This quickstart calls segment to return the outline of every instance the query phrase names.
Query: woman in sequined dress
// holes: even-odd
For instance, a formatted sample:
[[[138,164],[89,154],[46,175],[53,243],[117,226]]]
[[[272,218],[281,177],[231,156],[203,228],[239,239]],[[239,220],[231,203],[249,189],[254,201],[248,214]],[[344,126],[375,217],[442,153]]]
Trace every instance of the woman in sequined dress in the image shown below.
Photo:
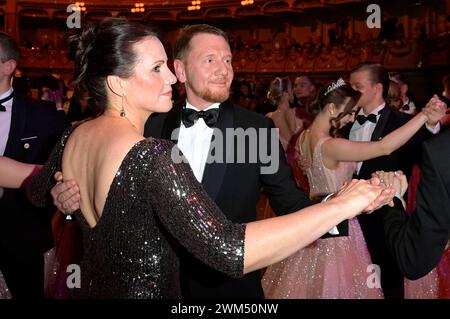
[[[74,288],[74,296],[86,298],[180,298],[177,250],[184,248],[210,266],[232,276],[238,277],[281,260],[319,237],[335,224],[376,206],[393,192],[377,185],[377,181],[353,181],[335,198],[295,213],[269,220],[245,224],[235,224],[227,220],[197,181],[188,165],[174,144],[164,140],[143,137],[144,125],[151,112],[167,112],[172,106],[171,85],[177,81],[167,65],[167,57],[161,42],[149,28],[123,19],[107,19],[94,28],[87,29],[79,37],[76,61],[77,83],[104,112],[98,117],[66,131],[41,172],[29,183],[27,190],[31,201],[38,206],[45,205],[48,193],[53,185],[53,176],[56,171],[63,171],[65,178],[77,178],[81,196],[80,209],[74,214],[82,229],[83,241],[83,257],[79,272],[80,288]]]
[[[351,180],[357,162],[388,154],[406,143],[427,120],[426,111],[419,114],[405,125],[390,134],[380,141],[374,142],[354,142],[341,138],[337,138],[337,130],[353,120],[360,93],[354,90],[341,79],[321,90],[317,100],[311,105],[318,113],[310,128],[300,135],[297,144],[299,164],[308,176],[311,199],[338,191],[343,184]],[[376,278],[371,267],[372,262],[357,218],[348,220],[348,236],[342,236],[320,239],[283,261],[268,268],[263,278],[263,287],[267,298],[383,298],[382,291],[374,285]],[[335,226],[329,233],[336,236],[339,230]]]

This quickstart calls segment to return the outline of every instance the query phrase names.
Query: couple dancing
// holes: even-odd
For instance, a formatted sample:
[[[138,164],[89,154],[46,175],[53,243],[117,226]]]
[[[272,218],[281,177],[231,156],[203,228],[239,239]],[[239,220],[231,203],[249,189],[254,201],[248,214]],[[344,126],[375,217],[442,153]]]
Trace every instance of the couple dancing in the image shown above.
[[[171,87],[177,80],[167,66],[167,56],[161,43],[153,32],[144,26],[120,19],[107,19],[94,28],[84,31],[80,37],[77,55],[77,83],[103,111],[100,116],[65,132],[42,170],[30,182],[27,189],[33,203],[42,206],[47,204],[49,190],[54,185],[53,176],[56,171],[62,170],[66,179],[76,178],[81,194],[80,209],[75,214],[83,232],[83,259],[81,263],[81,288],[75,291],[75,296],[89,298],[169,298],[180,297],[178,259],[180,251],[186,250],[211,267],[235,278],[282,260],[315,240],[341,221],[354,217],[362,211],[370,211],[390,200],[394,190],[380,186],[378,179],[350,181],[335,197],[323,203],[308,207],[294,213],[264,221],[235,224],[226,218],[206,193],[186,163],[174,163],[171,156],[175,144],[165,140],[143,137],[145,123],[152,112],[168,112],[172,106]],[[201,63],[218,65],[216,73],[224,72],[231,64],[231,56],[205,56]],[[184,63],[191,53],[188,42],[176,66],[177,74],[189,73],[191,65]],[[229,47],[220,35],[202,34],[193,36],[200,40]],[[217,80],[214,85],[226,88],[227,83]]]
[[[354,121],[362,94],[354,89],[341,78],[322,89],[310,107],[317,115],[309,128],[301,133],[297,142],[298,162],[308,179],[311,198],[317,198],[338,191],[343,185],[351,180],[358,162],[389,155],[406,143],[430,120],[438,121],[442,114],[434,109],[444,107],[437,97],[433,97],[422,112],[403,125],[378,141],[368,142],[351,141],[340,137],[340,130]],[[268,268],[262,280],[266,298],[383,298],[383,293],[377,284],[380,280],[375,272],[362,230],[357,218],[348,220],[348,225],[341,225],[330,230],[330,238],[321,238],[283,261]],[[402,198],[406,188],[397,197]]]

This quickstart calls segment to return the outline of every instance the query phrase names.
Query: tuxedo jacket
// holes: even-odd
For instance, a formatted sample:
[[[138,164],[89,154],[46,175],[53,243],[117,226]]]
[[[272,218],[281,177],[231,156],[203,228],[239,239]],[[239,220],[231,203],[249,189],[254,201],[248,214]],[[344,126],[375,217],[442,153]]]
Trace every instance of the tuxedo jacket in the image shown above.
[[[37,164],[44,164],[48,157],[54,145],[68,124],[63,111],[57,111],[53,103],[42,101],[35,101],[28,98],[15,95],[12,106],[11,126],[4,155],[21,162]],[[5,189],[3,196],[0,200],[0,251],[7,250],[14,253],[42,253],[52,247],[52,237],[50,221],[51,215],[47,210],[34,207],[28,202],[24,190]]]
[[[291,168],[287,165],[281,144],[277,141],[279,167],[273,174],[261,174],[261,167],[266,166],[258,155],[257,161],[241,163],[236,161],[220,163],[206,163],[202,183],[205,190],[227,217],[234,222],[245,223],[256,220],[256,206],[262,189],[265,193],[275,214],[283,214],[293,212],[312,204],[306,194],[298,188],[293,178]],[[184,288],[184,297],[201,298],[263,298],[259,272],[253,272],[240,279],[233,279],[215,271],[189,256],[181,256],[182,273],[188,275],[181,281]],[[268,150],[272,152],[270,148],[271,129],[274,125],[271,119],[227,102],[220,104],[220,111],[215,130],[220,130],[225,138],[223,144],[227,143],[226,129],[266,129],[268,136],[263,136],[265,132],[257,136],[257,144],[265,143]],[[175,133],[172,137],[173,130],[179,128],[181,123],[181,115],[185,102],[174,105],[173,109],[167,113],[153,115],[146,124],[145,131],[145,137],[149,136],[170,139],[176,142],[178,138]],[[224,157],[230,159],[231,154],[224,144]],[[245,155],[249,160],[251,147],[246,146]],[[238,151],[238,146],[235,142],[233,149],[235,155]]]
[[[450,235],[450,130],[446,130],[423,144],[423,162],[420,181],[417,192],[416,209],[409,218],[398,200],[394,208],[385,207],[382,211],[384,218],[384,227],[387,245],[394,256],[402,272],[410,279],[417,279],[425,275],[435,267],[440,259]]]

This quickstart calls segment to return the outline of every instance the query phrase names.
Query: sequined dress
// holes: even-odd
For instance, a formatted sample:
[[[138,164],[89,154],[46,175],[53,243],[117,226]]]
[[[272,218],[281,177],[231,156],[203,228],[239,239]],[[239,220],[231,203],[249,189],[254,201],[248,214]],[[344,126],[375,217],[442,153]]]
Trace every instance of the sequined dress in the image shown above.
[[[284,260],[267,268],[262,280],[262,284],[266,298],[326,299],[337,298],[342,299],[347,298],[351,299],[366,298],[374,299],[383,297],[381,289],[376,287],[377,283],[374,274],[374,269],[370,268],[371,260],[358,220],[354,218],[349,221],[349,236],[334,237],[318,240]],[[310,186],[310,197],[321,196],[338,191],[346,181],[351,179],[356,163],[352,162],[340,162],[335,170],[331,170],[325,167],[322,160],[321,149],[322,144],[331,137],[327,137],[319,140],[312,153],[312,158],[300,151],[299,158],[301,167],[307,175]],[[303,140],[305,132],[301,132],[300,141]]]
[[[74,296],[80,298],[180,298],[178,249],[185,249],[210,266],[234,277],[243,277],[245,225],[232,223],[228,221],[196,180],[187,162],[174,163],[171,158],[171,151],[175,146],[169,141],[157,139],[146,139],[136,143],[129,151],[122,162],[111,184],[102,215],[95,227],[90,228],[80,211],[76,212],[75,216],[82,230],[83,244],[83,257],[80,265],[81,287],[74,289]],[[61,166],[61,159],[65,144],[72,130],[68,130],[53,151],[51,156],[41,173],[34,178],[27,188],[28,195],[34,204],[40,206],[45,205],[48,192],[53,185],[52,176]]]

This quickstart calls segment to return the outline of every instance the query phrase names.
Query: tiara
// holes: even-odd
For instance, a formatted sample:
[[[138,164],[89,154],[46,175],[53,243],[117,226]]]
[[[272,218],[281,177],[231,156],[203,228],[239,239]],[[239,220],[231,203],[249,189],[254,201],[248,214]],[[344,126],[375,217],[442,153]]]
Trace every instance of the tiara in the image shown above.
[[[328,86],[327,90],[324,95],[326,96],[327,95],[334,90],[338,89],[340,87],[346,85],[345,81],[341,78],[340,78],[335,82],[334,82],[329,86]]]

